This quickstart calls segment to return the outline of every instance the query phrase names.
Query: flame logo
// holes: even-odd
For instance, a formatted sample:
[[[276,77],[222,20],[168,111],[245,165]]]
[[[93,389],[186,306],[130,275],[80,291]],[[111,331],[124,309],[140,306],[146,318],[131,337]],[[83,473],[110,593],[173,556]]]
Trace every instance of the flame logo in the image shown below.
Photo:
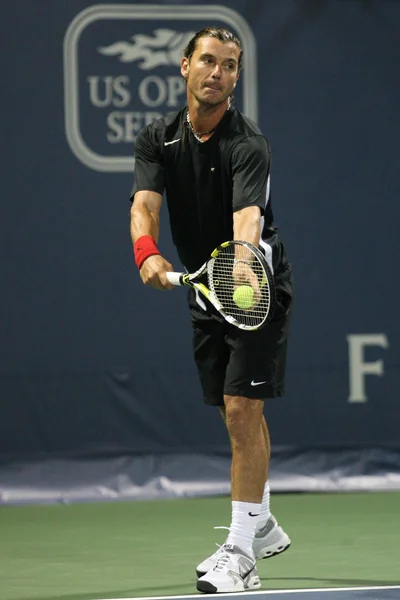
[[[98,48],[99,53],[108,56],[118,56],[119,61],[125,63],[139,61],[138,67],[143,70],[149,70],[161,66],[179,66],[183,54],[183,50],[191,38],[195,35],[195,31],[183,33],[168,29],[155,29],[152,36],[141,34],[136,34],[131,37],[132,42],[118,41],[108,46]]]

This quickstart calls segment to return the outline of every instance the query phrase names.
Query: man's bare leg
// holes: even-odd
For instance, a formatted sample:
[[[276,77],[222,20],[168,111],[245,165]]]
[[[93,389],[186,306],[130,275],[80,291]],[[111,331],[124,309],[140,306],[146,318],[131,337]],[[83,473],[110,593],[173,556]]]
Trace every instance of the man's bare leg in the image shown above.
[[[270,509],[270,493],[268,479],[268,472],[271,450],[269,431],[264,415],[261,416],[261,425],[266,451],[267,465],[265,481],[263,483],[263,491],[262,502],[260,512],[260,516],[258,520],[256,530],[262,530],[271,514]],[[221,406],[220,410],[221,415],[226,425],[226,410],[225,406]],[[233,479],[233,473],[232,475],[232,481]],[[232,498],[233,500],[233,493]]]
[[[248,399],[244,397],[224,395],[225,409],[225,421],[230,440],[232,452],[231,476],[232,519],[228,537],[226,543],[236,545],[252,556],[252,546],[261,509],[261,505],[268,468],[268,459],[262,424],[263,408],[263,400]]]
[[[267,455],[267,468],[269,468],[270,457],[271,453],[271,448],[269,432],[267,424],[264,415],[262,415],[262,426],[265,443],[266,447]],[[218,408],[220,408],[220,412],[223,419],[226,425],[226,415],[225,406],[222,406]],[[268,477],[268,471],[267,473],[267,479]]]
[[[250,556],[254,554],[255,558],[267,558],[284,551],[290,544],[290,539],[274,519],[265,527],[270,514],[269,509],[269,490],[266,482],[270,452],[270,441],[267,424],[262,413],[263,401],[237,397],[225,397],[225,401],[229,407],[230,422],[227,418],[226,406],[220,407],[220,411],[228,429],[231,441],[232,451],[232,518],[229,536],[224,545],[214,554],[198,565],[197,570],[198,575],[207,577],[206,573],[215,567],[220,552],[226,548],[225,544],[231,543],[243,550]],[[253,447],[248,445],[248,439],[249,432],[254,432],[255,443]],[[261,473],[260,477],[253,472],[253,466]],[[250,517],[249,512],[255,515],[260,511],[260,517]],[[264,487],[264,493],[261,506],[260,499]],[[257,521],[256,528],[257,538],[254,531],[255,521]],[[255,510],[242,510],[251,506]],[[248,547],[253,539],[252,548]],[[253,414],[247,416],[247,410]]]

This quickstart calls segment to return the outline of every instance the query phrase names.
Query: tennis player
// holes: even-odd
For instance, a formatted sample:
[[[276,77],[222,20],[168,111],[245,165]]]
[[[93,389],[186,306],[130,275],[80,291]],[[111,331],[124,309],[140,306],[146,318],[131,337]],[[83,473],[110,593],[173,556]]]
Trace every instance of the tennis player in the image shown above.
[[[206,403],[220,408],[230,438],[232,453],[231,483],[232,511],[229,533],[224,545],[197,567],[197,590],[210,593],[233,592],[260,588],[255,559],[276,555],[290,546],[290,539],[271,514],[268,475],[270,444],[268,429],[263,413],[264,399],[283,396],[287,341],[292,305],[292,282],[291,267],[273,222],[270,191],[270,146],[256,125],[233,106],[233,94],[242,66],[242,48],[239,40],[225,28],[208,27],[196,33],[184,50],[181,71],[187,85],[187,106],[180,111],[154,122],[139,133],[135,147],[135,165],[131,215],[131,232],[136,263],[143,283],[159,290],[173,289],[165,274],[174,268],[161,254],[157,246],[160,224],[160,208],[165,191],[173,240],[182,263],[190,273],[199,269],[215,247],[225,240],[235,239],[247,241],[260,248],[274,274],[278,300],[273,320],[260,330],[252,332],[239,330],[225,321],[205,298],[189,289],[189,301],[194,337],[194,355]]]

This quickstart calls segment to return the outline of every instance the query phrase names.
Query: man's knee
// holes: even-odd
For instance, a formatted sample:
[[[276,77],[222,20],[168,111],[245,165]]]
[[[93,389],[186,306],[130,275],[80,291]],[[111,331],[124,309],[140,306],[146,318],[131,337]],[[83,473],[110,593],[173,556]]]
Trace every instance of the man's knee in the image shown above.
[[[225,411],[225,420],[232,443],[235,442],[241,445],[251,440],[250,439],[260,427],[262,422],[263,408],[263,400],[251,399],[239,396],[232,396],[224,395]]]

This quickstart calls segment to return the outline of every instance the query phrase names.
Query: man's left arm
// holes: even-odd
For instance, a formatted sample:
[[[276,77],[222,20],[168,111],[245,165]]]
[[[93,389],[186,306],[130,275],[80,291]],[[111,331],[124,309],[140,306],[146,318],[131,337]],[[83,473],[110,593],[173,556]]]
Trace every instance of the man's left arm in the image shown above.
[[[233,215],[233,224],[234,240],[246,241],[258,247],[261,233],[260,229],[261,225],[261,212],[259,206],[251,206],[235,211]]]
[[[238,240],[247,241],[258,247],[261,233],[261,218],[268,201],[268,183],[270,164],[270,154],[268,142],[261,134],[244,138],[236,147],[232,155],[233,189],[233,221],[234,239]]]

